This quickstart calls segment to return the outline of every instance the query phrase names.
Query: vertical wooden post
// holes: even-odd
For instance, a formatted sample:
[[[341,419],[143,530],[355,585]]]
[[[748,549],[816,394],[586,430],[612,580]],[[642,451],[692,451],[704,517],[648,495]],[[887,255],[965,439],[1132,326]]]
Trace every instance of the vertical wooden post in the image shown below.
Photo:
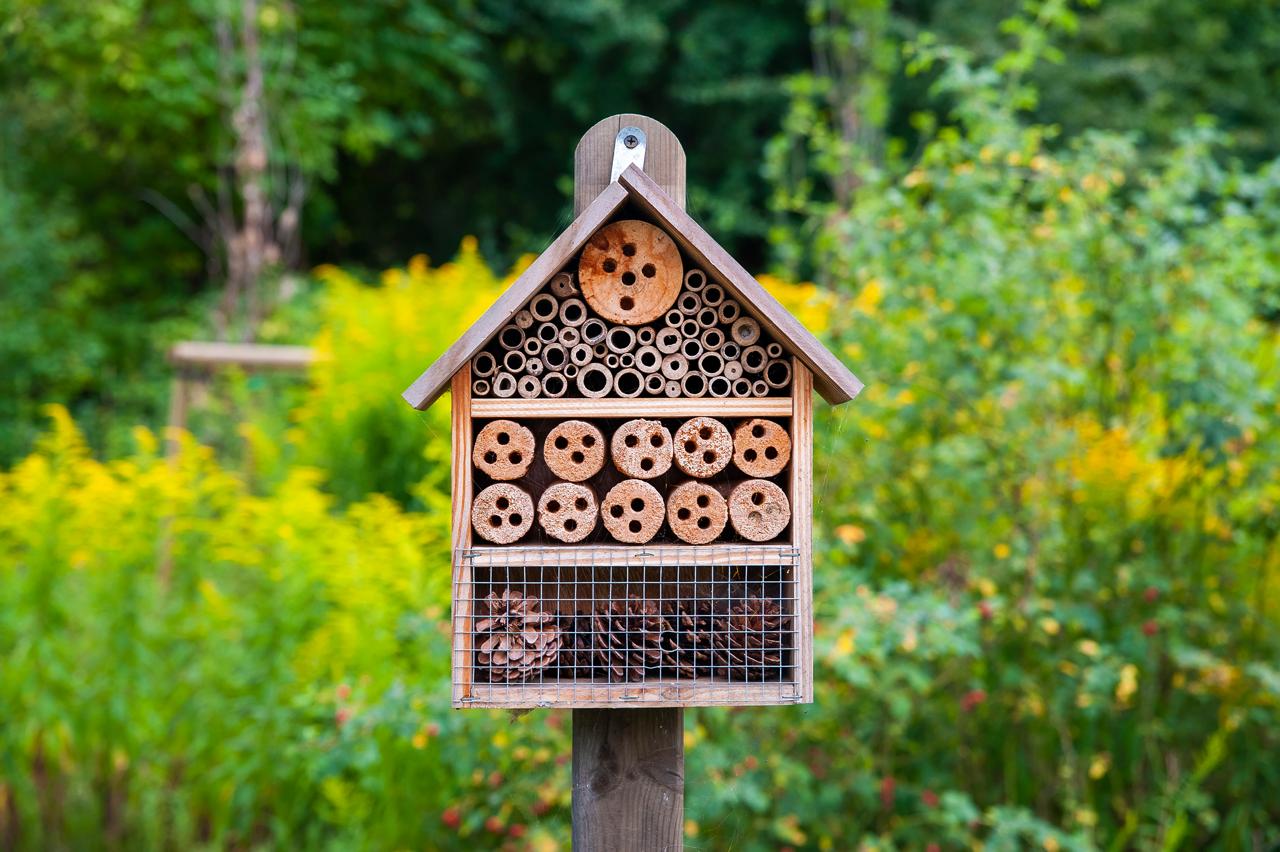
[[[678,850],[683,848],[683,799],[684,777],[683,716],[682,708],[652,708],[644,709],[581,709],[573,711],[573,848],[579,852],[602,850]],[[647,135],[644,171],[683,207],[685,198],[685,154],[678,140],[664,125],[645,116],[621,113],[598,122],[582,137],[575,151],[575,217],[609,184],[615,138],[623,126],[637,126]]]

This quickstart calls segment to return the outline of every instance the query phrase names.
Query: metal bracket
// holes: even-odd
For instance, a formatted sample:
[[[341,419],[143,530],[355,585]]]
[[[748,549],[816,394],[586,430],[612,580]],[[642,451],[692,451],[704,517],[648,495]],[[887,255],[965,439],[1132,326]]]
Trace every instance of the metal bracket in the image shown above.
[[[634,126],[626,126],[621,128],[616,137],[612,162],[610,181],[615,183],[623,171],[630,165],[635,164],[638,168],[643,169],[645,156],[647,137],[643,130]]]

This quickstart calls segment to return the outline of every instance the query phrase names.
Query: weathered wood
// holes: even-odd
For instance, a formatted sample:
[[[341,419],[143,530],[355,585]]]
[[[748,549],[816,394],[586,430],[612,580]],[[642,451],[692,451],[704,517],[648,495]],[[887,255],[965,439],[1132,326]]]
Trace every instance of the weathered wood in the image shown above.
[[[593,233],[610,219],[627,198],[629,194],[617,184],[611,184],[603,190],[566,230],[560,234],[473,325],[403,393],[403,398],[416,409],[425,409],[437,398],[460,367],[467,363],[503,326],[510,322],[531,298],[578,252]]]
[[[686,168],[685,151],[675,134],[663,124],[647,116],[635,114],[617,114],[601,120],[584,134],[576,147],[574,157],[574,210],[576,215],[583,211],[610,183],[610,175],[616,135],[623,126],[634,126],[643,130],[647,137],[644,170],[682,208],[685,204]]]
[[[478,418],[542,419],[668,417],[694,416],[733,417],[789,417],[793,408],[792,399],[786,396],[777,397],[708,399],[679,397],[675,398],[591,399],[475,399],[472,403],[472,414]]]
[[[710,273],[738,299],[784,347],[789,349],[814,372],[817,389],[830,404],[836,405],[853,399],[862,389],[863,383],[771,295],[719,244],[643,171],[630,165],[620,177],[618,182],[631,192],[631,197],[663,226],[701,268]]]
[[[469,685],[469,698],[453,701],[453,707],[460,709],[503,708],[507,709],[568,708],[578,709],[617,708],[621,709],[718,706],[784,706],[804,703],[799,684],[794,682],[740,682],[700,677],[695,680],[656,679],[624,684],[585,681],[503,684],[476,683]]]
[[[471,371],[469,363],[465,362],[452,378],[451,391],[451,495],[452,499],[451,540],[453,559],[453,698],[455,705],[469,696],[472,682],[471,611],[472,592],[471,561],[463,558],[463,554],[472,544],[471,512],[473,485],[471,456],[473,439],[471,408]]]
[[[552,546],[506,546],[498,547],[480,546],[471,548],[467,555],[476,567],[506,566],[515,563],[525,566],[646,566],[699,566],[790,565],[797,551],[794,544],[721,544],[699,545],[665,544],[661,545],[589,545],[572,547]]]
[[[803,703],[813,703],[813,661],[812,657],[813,623],[812,581],[813,569],[812,526],[813,438],[813,375],[797,357],[793,362],[792,398],[794,405],[792,417],[791,500],[793,522],[791,526],[793,542],[799,553],[796,571],[795,614],[794,624],[797,631],[796,669]]]
[[[578,710],[573,713],[573,849],[609,852],[616,850],[671,850],[683,847],[683,799],[684,779],[683,712],[681,708],[630,710]]]
[[[310,347],[260,344],[184,341],[173,344],[168,353],[168,359],[172,365],[186,368],[197,367],[210,368],[232,366],[248,369],[304,370],[317,360],[317,353]]]

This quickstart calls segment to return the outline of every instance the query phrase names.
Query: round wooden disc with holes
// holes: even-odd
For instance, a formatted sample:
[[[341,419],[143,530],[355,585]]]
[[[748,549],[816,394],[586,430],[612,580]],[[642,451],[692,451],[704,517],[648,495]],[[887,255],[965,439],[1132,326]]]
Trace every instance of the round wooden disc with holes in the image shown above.
[[[523,537],[531,528],[534,518],[534,507],[532,499],[522,488],[506,483],[499,483],[487,487],[474,498],[472,509],[472,521],[474,529],[479,536],[494,544],[511,544]]]
[[[564,543],[577,543],[591,533],[595,526],[598,514],[598,509],[594,493],[589,487],[580,484],[563,482],[551,485],[541,495],[538,506],[538,521],[549,536]]]
[[[569,420],[556,425],[548,434],[545,440],[543,450],[544,459],[551,472],[560,478],[572,482],[581,482],[598,473],[603,466],[605,457],[605,440],[600,430],[590,423],[579,420]]]
[[[682,484],[672,491],[668,498],[667,512],[669,525],[677,537],[690,544],[706,544],[715,540],[722,533],[728,518],[727,501],[716,489],[704,483],[691,481]]]
[[[662,497],[655,487],[643,480],[629,479],[618,483],[606,495],[601,505],[601,515],[606,529],[614,539],[622,543],[641,544],[648,542],[660,530],[665,514],[665,505]]]
[[[637,325],[649,322],[663,315],[674,303],[680,291],[683,279],[683,266],[678,248],[672,239],[661,229],[640,220],[623,220],[606,225],[594,234],[583,249],[578,272],[579,283],[583,296],[594,311],[607,320],[624,325]]]
[[[777,485],[766,480],[754,479],[739,483],[731,492],[728,501],[729,516],[735,530],[746,539],[757,542],[768,541],[777,537],[787,526],[790,520],[790,506],[785,492]]]
[[[718,420],[708,417],[694,417],[687,421],[677,430],[674,440],[674,456],[677,466],[688,475],[700,478],[710,477],[724,469],[733,457],[733,441],[728,429]]]
[[[785,429],[776,422],[763,419],[751,419],[739,425],[734,432],[734,462],[740,470],[752,477],[763,478],[775,476],[787,466],[791,452],[791,441]]]
[[[611,442],[611,453],[615,466],[625,476],[634,478],[651,479],[666,473],[672,463],[672,439],[669,430],[656,420],[637,419],[625,422],[614,432]]]
[[[476,437],[472,455],[473,462],[477,468],[494,480],[513,480],[525,475],[532,463],[536,444],[532,431],[518,423],[508,420],[496,420],[485,426]]]

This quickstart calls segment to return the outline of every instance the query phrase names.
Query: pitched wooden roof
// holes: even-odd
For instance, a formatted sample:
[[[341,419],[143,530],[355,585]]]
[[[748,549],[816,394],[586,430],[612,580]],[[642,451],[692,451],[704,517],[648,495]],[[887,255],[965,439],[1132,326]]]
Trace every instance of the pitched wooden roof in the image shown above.
[[[644,172],[633,165],[627,168],[616,183],[611,183],[462,336],[403,393],[403,398],[416,409],[425,409],[448,387],[453,375],[477,353],[583,247],[588,239],[629,199],[637,204],[666,229],[692,260],[720,282],[789,351],[813,370],[815,387],[827,402],[834,405],[854,399],[864,384],[719,245]]]

